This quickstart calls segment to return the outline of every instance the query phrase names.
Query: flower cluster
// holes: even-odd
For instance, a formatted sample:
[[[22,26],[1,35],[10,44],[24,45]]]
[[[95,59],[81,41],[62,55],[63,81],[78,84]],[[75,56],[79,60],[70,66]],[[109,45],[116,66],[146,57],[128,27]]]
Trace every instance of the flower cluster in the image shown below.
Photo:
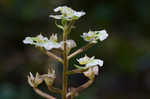
[[[39,73],[36,73],[36,74],[35,78],[31,72],[30,71],[30,75],[26,77],[28,77],[28,82],[31,87],[38,87],[41,83],[42,85],[42,83],[44,80],[47,86],[52,86],[53,83],[56,77],[55,74],[55,70],[54,70],[51,68],[48,69],[48,74],[39,75]]]
[[[98,67],[98,66],[102,67],[103,65],[103,61],[99,59],[95,59],[95,57],[94,56],[90,58],[86,55],[85,56],[79,59],[76,60],[78,61],[80,65],[85,65],[84,69],[85,68],[86,69],[87,67],[87,71],[83,72],[84,75],[90,79],[92,79],[96,76],[94,75],[98,75],[99,68]]]
[[[41,47],[43,47],[47,50],[50,50],[54,48],[59,48],[63,50],[64,50],[63,45],[64,47],[64,42],[63,41],[59,42],[58,42],[57,38],[57,34],[52,34],[52,35],[49,40],[47,37],[43,37],[41,34],[35,37],[26,37],[24,41],[23,39],[23,43],[25,44],[29,44]],[[76,47],[76,44],[74,40],[67,40],[67,47],[68,49],[72,49],[72,48]]]
[[[102,30],[100,31],[90,31],[87,33],[82,33],[84,34],[80,36],[86,41],[89,42],[97,43],[97,40],[103,41],[104,40],[108,37],[108,35],[106,31],[107,30]]]
[[[49,16],[55,19],[61,19],[69,21],[74,20],[76,20],[80,18],[80,17],[85,15],[85,12],[81,12],[83,11],[78,12],[66,6],[61,6],[56,8],[55,7],[54,12],[59,12],[62,14],[60,15],[51,15]]]
[[[48,16],[52,18],[61,20],[61,24],[57,24],[57,22],[56,21],[56,26],[61,29],[62,29],[63,33],[63,38],[62,36],[63,41],[59,41],[57,35],[58,34],[52,34],[49,38],[45,37],[41,34],[35,37],[26,37],[23,41],[24,44],[29,44],[46,50],[41,50],[46,54],[51,57],[52,57],[58,61],[63,64],[62,87],[62,89],[56,88],[55,87],[53,83],[54,83],[56,77],[55,70],[51,68],[49,69],[47,74],[39,75],[39,73],[36,73],[35,77],[33,76],[31,72],[30,73],[28,77],[28,82],[31,87],[35,90],[35,92],[47,99],[54,99],[52,96],[38,89],[38,86],[44,82],[47,86],[49,90],[55,93],[59,93],[62,95],[62,99],[67,99],[71,97],[73,99],[73,97],[77,95],[80,91],[86,88],[92,84],[96,75],[98,75],[99,71],[99,68],[103,66],[103,60],[97,59],[96,60],[94,56],[89,58],[86,54],[85,56],[78,59],[77,60],[77,61],[79,65],[74,66],[78,69],[71,70],[67,70],[70,68],[69,65],[70,59],[81,53],[85,51],[93,45],[97,43],[98,41],[102,41],[106,39],[108,35],[106,31],[107,30],[95,31],[84,32],[81,36],[86,42],[90,42],[85,46],[84,46],[77,50],[71,53],[70,54],[71,49],[77,46],[75,41],[67,38],[71,31],[71,30],[74,26],[75,21],[86,14],[85,12],[81,11],[76,11],[66,6],[61,6],[54,9],[54,12],[60,12],[60,14],[58,15],[50,15]],[[68,81],[67,76],[72,75],[70,74],[75,74],[77,73],[83,73],[89,80],[82,85],[76,88],[68,88],[67,81]],[[63,56],[56,56],[58,55],[52,52],[54,51],[48,51],[54,49],[59,49],[59,50]]]

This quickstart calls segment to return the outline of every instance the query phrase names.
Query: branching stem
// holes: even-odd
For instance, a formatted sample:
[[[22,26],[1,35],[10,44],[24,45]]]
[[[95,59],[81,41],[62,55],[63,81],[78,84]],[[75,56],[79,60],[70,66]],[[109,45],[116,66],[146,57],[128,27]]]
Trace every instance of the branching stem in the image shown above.
[[[52,53],[48,51],[46,51],[46,54],[51,57],[52,57],[62,63],[63,63],[63,60],[59,57]]]
[[[48,94],[44,92],[37,88],[33,88],[36,93],[41,96],[47,99],[57,99],[55,97],[51,96]]]
[[[89,48],[95,44],[96,43],[88,43],[87,45],[83,47],[72,53],[72,54],[68,56],[68,60],[69,60],[75,56],[83,52],[84,51],[85,51]]]
[[[77,95],[78,95],[78,93],[87,88],[93,83],[94,79],[91,79],[85,83],[77,88],[71,88],[70,92],[67,94],[67,97],[71,97],[72,98]]]
[[[51,87],[53,86],[49,87],[48,86],[48,90],[55,93],[62,93],[62,90],[58,89],[60,88]]]

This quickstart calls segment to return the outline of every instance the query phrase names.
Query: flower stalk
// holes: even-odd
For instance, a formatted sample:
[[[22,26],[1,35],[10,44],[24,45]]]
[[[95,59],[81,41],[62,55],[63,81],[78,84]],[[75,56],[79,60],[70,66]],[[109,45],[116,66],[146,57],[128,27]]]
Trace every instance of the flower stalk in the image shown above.
[[[54,69],[50,67],[47,74],[40,75],[38,72],[35,76],[30,72],[31,73],[27,76],[28,78],[28,82],[29,84],[37,94],[47,99],[56,99],[56,98],[38,89],[38,86],[43,83],[45,83],[46,84],[49,91],[57,94],[61,94],[62,99],[73,99],[80,92],[84,89],[89,87],[93,82],[95,77],[99,72],[99,67],[100,69],[103,65],[103,60],[99,59],[95,59],[95,56],[89,58],[86,54],[84,57],[76,59],[78,63],[73,65],[77,68],[73,70],[68,70],[69,60],[76,56],[77,55],[85,51],[100,41],[101,42],[107,38],[109,36],[108,35],[106,31],[107,30],[95,31],[84,32],[81,36],[88,44],[82,47],[74,52],[70,54],[71,49],[77,46],[76,42],[72,39],[68,39],[68,36],[70,33],[76,20],[85,15],[85,12],[81,11],[76,11],[66,6],[61,6],[54,9],[54,12],[59,12],[62,14],[56,15],[50,15],[49,17],[59,20],[61,20],[61,24],[56,24],[57,27],[63,30],[63,40],[61,41],[60,42],[57,38],[57,34],[52,34],[49,38],[45,37],[41,34],[34,37],[26,37],[23,41],[24,44],[28,44],[33,45],[37,48],[40,48],[43,53],[55,59],[59,62],[63,64],[62,81],[62,88],[58,88],[54,87],[55,77],[56,79],[56,74]],[[88,81],[76,88],[72,87],[68,87],[68,77],[69,75],[78,74],[76,73],[81,73],[90,80],[88,80]],[[53,53],[54,52],[50,50],[57,50],[62,52],[63,56],[63,58],[60,57],[62,56],[57,56],[57,54]]]
[[[55,97],[51,96],[48,94],[44,92],[37,88],[33,88],[34,91],[41,96],[47,99],[57,99]]]
[[[85,46],[72,53],[72,54],[68,56],[68,60],[69,60],[79,54],[85,51],[94,45],[96,44],[91,42],[89,43]]]
[[[68,99],[66,98],[67,92],[67,80],[68,76],[67,78],[68,74],[67,76],[68,68],[68,57],[67,59],[68,55],[67,46],[67,41],[66,43],[67,39],[67,35],[71,32],[72,25],[74,24],[74,20],[73,20],[68,24],[70,25],[65,24],[64,29],[63,37],[64,47],[64,52],[63,57],[64,55],[64,59],[63,66],[64,64],[63,68],[64,66],[63,71],[63,88],[62,95],[62,99]]]
[[[58,61],[62,63],[64,62],[61,58],[52,53],[48,51],[44,52],[50,57],[52,57]]]
[[[62,99],[66,99],[67,89],[67,72],[68,66],[67,53],[67,47],[66,43],[67,37],[67,30],[65,25],[65,27],[63,36],[64,46],[64,55],[63,53],[64,58],[63,69],[63,87],[62,91],[63,89],[62,95]]]
[[[73,99],[73,97],[78,95],[78,93],[87,88],[94,82],[94,79],[95,78],[91,79],[82,85],[76,88],[71,88],[69,93],[67,94],[67,98],[71,97],[71,99]]]

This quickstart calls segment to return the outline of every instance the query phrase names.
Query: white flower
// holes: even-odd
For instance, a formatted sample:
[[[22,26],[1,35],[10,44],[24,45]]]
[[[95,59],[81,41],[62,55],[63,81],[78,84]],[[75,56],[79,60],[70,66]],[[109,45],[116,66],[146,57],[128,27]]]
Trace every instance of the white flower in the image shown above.
[[[47,50],[50,50],[54,48],[60,48],[61,47],[60,43],[57,42],[57,34],[52,34],[49,41],[46,43],[45,43],[43,47]]]
[[[85,39],[83,40],[90,42],[90,41],[94,41],[96,43],[97,42],[96,39],[97,41],[96,32],[90,31],[87,33],[82,33],[84,34],[80,36],[83,38]]]
[[[62,15],[50,15],[50,17],[57,19],[63,19],[68,21],[72,20],[76,20],[80,18],[80,17],[85,15],[85,12],[79,11],[81,12],[78,12],[66,6],[61,6],[56,8],[55,7],[54,12],[61,12]]]
[[[108,36],[108,32],[107,34],[106,30],[100,30],[102,31],[98,31],[98,37],[100,41],[101,41],[105,40]]]
[[[61,47],[60,43],[57,42],[57,35],[55,34],[56,35],[53,34],[50,38],[49,40],[47,37],[43,37],[41,34],[35,37],[26,37],[24,41],[23,39],[23,43],[28,44],[35,45],[36,46],[43,47],[47,50],[50,50],[54,48],[60,48]]]
[[[73,40],[68,40],[66,41],[67,45],[67,49],[69,50],[77,46],[75,41]],[[64,41],[62,41],[60,42],[61,48],[63,51],[64,49]]]
[[[95,57],[94,56],[90,58],[86,55],[85,56],[79,59],[76,60],[78,61],[80,65],[85,65],[85,69],[89,69],[85,71],[84,70],[83,74],[90,79],[92,79],[96,76],[94,75],[98,75],[99,67],[98,66],[102,67],[103,65],[103,61],[99,59],[95,59]]]
[[[108,35],[106,31],[107,30],[102,30],[100,31],[90,31],[87,33],[82,33],[84,34],[80,36],[86,41],[89,42],[97,43],[97,40],[103,41],[104,40],[108,37]]]
[[[95,57],[94,56],[90,58],[86,55],[82,58],[76,60],[82,65],[85,65],[86,67],[93,66],[97,66],[97,65],[101,67],[102,65],[103,67],[103,61],[99,59],[94,59]]]
[[[43,44],[46,42],[48,42],[48,38],[47,37],[43,37],[41,34],[35,37],[26,37],[24,41],[23,39],[23,43],[26,44],[30,44],[43,47]]]
[[[88,64],[90,59],[86,54],[85,56],[79,59],[76,60],[82,65]]]
[[[51,17],[55,19],[62,19],[63,17],[63,15],[52,15],[48,16]]]

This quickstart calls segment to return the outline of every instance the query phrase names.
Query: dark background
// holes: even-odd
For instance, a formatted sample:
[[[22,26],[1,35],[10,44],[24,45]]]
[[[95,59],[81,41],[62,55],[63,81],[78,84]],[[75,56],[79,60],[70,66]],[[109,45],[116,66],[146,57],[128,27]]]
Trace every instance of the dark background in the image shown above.
[[[56,85],[59,86],[61,83],[60,76],[61,78],[61,65],[54,60],[48,57],[32,46],[23,44],[22,41],[26,36],[35,36],[41,33],[46,36],[48,36],[52,33],[57,33],[62,35],[61,31],[57,29],[54,23],[54,20],[49,18],[48,15],[53,14],[53,9],[61,5],[66,5],[76,10],[82,10],[86,12],[86,16],[82,17],[76,24],[76,29],[73,30],[70,37],[76,41],[78,48],[86,44],[80,37],[82,33],[90,30],[98,30],[105,29],[108,31],[109,35],[108,39],[103,42],[98,44],[84,53],[76,57],[82,56],[86,53],[90,56],[95,56],[100,59],[104,60],[104,67],[100,69],[100,74],[96,78],[94,84],[87,89],[82,92],[76,99],[150,99],[150,33],[150,0],[0,0],[0,99],[43,99],[33,92],[31,87],[27,83],[27,76],[30,71],[35,74],[38,70],[39,74],[46,73],[48,65],[57,65],[53,66],[57,71],[58,76],[57,77]],[[87,80],[83,75],[74,75],[70,77],[70,85],[77,86]],[[41,88],[47,91],[46,87],[42,84]],[[76,62],[74,58],[70,65],[70,68],[74,62]]]

